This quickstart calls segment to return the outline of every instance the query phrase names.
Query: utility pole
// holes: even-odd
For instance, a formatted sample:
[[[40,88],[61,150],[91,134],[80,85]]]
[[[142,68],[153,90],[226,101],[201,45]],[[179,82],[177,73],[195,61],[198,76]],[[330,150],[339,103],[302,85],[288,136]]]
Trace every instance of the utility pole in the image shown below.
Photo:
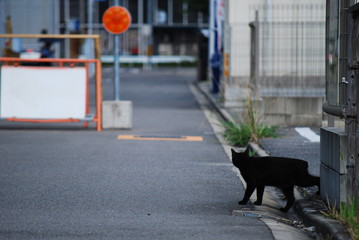
[[[358,183],[359,179],[359,119],[358,111],[359,99],[359,54],[358,56],[359,45],[357,41],[357,34],[359,34],[359,9],[349,7],[354,5],[354,1],[350,0],[345,1],[340,1],[340,7],[343,17],[339,20],[344,24],[340,24],[342,29],[341,34],[345,35],[345,39],[339,39],[346,44],[345,49],[348,57],[344,67],[349,68],[347,72],[347,76],[342,76],[342,82],[347,83],[347,110],[346,115],[347,145],[347,155],[348,157],[346,166],[347,172],[347,192],[348,200],[352,200],[359,196],[359,187]]]

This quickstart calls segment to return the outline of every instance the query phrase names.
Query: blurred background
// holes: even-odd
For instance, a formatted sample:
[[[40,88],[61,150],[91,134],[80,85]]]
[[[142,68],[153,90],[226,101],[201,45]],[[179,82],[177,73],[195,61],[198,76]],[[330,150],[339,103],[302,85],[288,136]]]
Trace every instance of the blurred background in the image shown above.
[[[132,23],[129,30],[119,36],[120,62],[129,66],[148,68],[162,64],[173,66],[189,66],[198,68],[196,77],[198,81],[208,80],[212,92],[240,121],[246,108],[245,103],[248,96],[254,97],[255,104],[260,114],[260,120],[268,124],[293,126],[300,125],[321,126],[324,116],[321,109],[325,96],[325,43],[326,0],[304,0],[299,2],[292,0],[195,0],[122,0],[118,3],[127,8],[132,16]],[[45,30],[50,34],[99,34],[101,38],[102,63],[111,65],[114,60],[114,36],[107,32],[102,25],[102,15],[109,7],[114,5],[115,0],[0,0],[0,33],[39,34]],[[67,39],[52,44],[54,57],[69,58],[93,58],[93,40]],[[7,39],[1,38],[0,43],[3,56],[27,54],[39,51],[42,43],[37,39]],[[337,60],[336,54],[331,54],[331,63],[336,64]],[[335,47],[336,41],[334,37],[332,42],[326,43]],[[333,92],[337,91],[334,85]]]

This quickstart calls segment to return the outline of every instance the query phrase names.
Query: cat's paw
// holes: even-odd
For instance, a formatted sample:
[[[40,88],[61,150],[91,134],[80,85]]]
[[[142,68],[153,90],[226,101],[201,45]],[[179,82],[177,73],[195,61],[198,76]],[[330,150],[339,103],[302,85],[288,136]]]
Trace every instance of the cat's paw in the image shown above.
[[[240,201],[237,203],[240,205],[246,205],[247,203],[247,201],[242,201],[244,200]]]
[[[256,201],[252,204],[257,205],[261,205],[262,203],[263,202],[256,200],[258,201]]]

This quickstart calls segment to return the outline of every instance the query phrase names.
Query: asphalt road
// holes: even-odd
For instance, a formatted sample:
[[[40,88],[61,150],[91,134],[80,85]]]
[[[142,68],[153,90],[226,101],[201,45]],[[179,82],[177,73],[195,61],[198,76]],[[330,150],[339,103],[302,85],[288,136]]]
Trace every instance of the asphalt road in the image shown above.
[[[320,142],[311,142],[307,139],[301,136],[296,132],[294,128],[279,128],[279,138],[271,139],[264,139],[260,140],[260,144],[266,151],[269,155],[276,156],[295,158],[302,159],[308,162],[308,169],[311,174],[318,176],[320,175]],[[319,128],[312,128],[312,131],[316,131],[319,136]]]
[[[102,132],[96,132],[92,124],[88,130],[77,124],[30,124],[1,122],[0,130],[0,239],[192,239],[273,239],[272,233],[260,219],[248,217],[232,216],[232,211],[239,208],[237,202],[243,195],[243,187],[238,178],[232,170],[232,166],[190,91],[187,85],[196,78],[193,70],[170,69],[161,71],[143,72],[127,72],[121,74],[122,98],[133,102],[133,130],[106,130]],[[115,138],[120,134],[130,134],[160,136],[203,136],[203,142],[126,140],[119,140]],[[104,100],[112,100],[112,69],[104,69]]]

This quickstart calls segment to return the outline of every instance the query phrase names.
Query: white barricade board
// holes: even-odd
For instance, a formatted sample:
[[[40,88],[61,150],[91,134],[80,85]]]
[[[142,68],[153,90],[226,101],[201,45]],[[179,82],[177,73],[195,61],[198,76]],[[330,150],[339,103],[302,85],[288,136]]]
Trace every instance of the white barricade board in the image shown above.
[[[85,117],[86,111],[86,69],[83,67],[68,68],[54,67],[27,67],[1,66],[0,103],[0,118],[19,118],[42,119],[66,119],[70,118],[81,119]]]

